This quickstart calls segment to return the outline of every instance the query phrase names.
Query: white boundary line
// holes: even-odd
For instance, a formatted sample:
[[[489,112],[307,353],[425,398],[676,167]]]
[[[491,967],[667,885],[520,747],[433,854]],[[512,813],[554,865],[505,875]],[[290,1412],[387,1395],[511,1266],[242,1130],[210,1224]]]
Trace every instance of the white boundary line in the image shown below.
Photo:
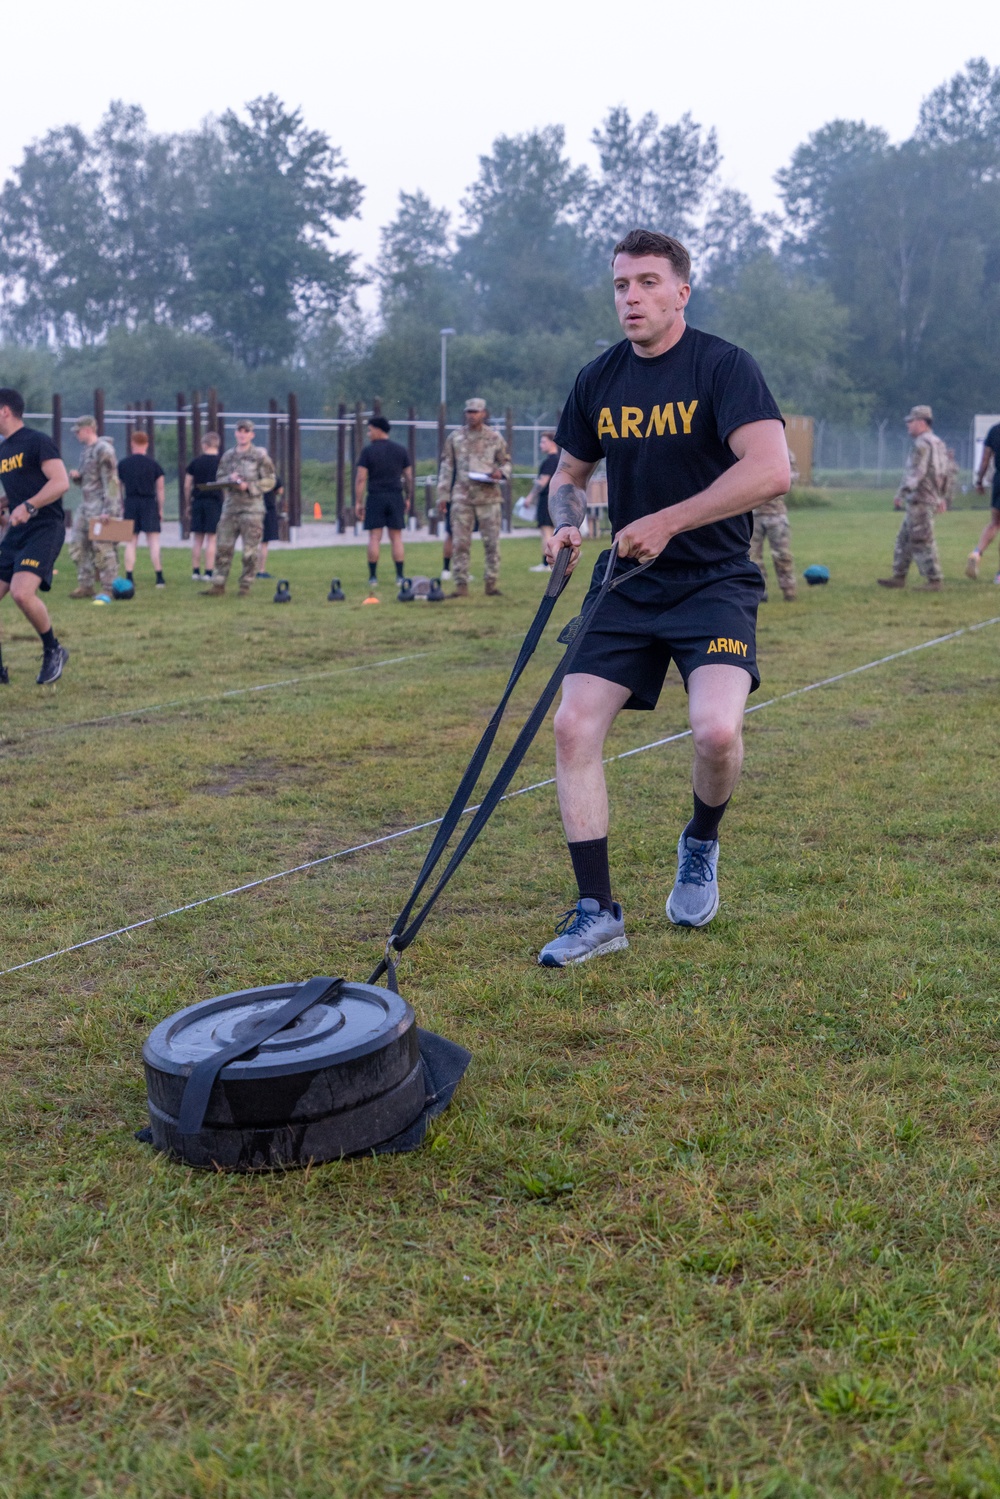
[[[439,825],[443,819],[435,818],[267,876],[158,914],[0,971],[2,977],[132,932],[211,903],[237,895],[338,859],[379,846]],[[749,714],[794,698],[999,623],[999,615],[973,625],[960,628],[912,647],[902,649],[872,661],[753,705],[745,711]],[[690,728],[607,758],[603,763],[610,764],[691,737]],[[556,778],[550,777],[506,794],[501,800],[505,801],[553,785]],[[476,812],[477,804],[465,809],[463,816]]]
[[[288,679],[229,690],[220,693],[169,701],[165,703],[132,709],[83,721],[76,721],[29,732],[19,738],[12,738],[6,746],[0,741],[0,750],[8,748],[13,750],[30,741],[62,732],[107,724],[129,718],[207,702],[215,702],[238,696],[274,690],[304,682],[360,672],[428,657],[434,652],[421,652],[367,663],[353,667],[333,669],[329,671],[305,674]]]

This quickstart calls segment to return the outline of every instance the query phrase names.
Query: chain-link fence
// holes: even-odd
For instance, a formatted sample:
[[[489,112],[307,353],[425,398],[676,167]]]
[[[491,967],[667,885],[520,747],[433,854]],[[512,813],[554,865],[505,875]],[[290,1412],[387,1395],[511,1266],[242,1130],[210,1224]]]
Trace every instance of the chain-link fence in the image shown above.
[[[814,426],[813,449],[813,483],[819,487],[854,488],[897,488],[912,444],[903,422],[887,420],[861,428],[843,427],[817,419]],[[961,503],[961,495],[971,496],[970,502],[981,503],[981,498],[973,493],[973,433],[971,424],[963,428],[934,428],[953,454],[959,469],[957,502]]]

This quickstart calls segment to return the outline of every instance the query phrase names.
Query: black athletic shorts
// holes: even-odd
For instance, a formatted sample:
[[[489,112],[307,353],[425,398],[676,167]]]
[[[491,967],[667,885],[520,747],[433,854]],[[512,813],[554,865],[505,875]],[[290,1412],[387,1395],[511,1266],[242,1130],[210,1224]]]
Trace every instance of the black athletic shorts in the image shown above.
[[[540,527],[542,526],[551,527],[553,526],[548,503],[548,495],[549,485],[544,490],[540,491],[537,500],[536,524]]]
[[[401,531],[405,525],[405,503],[402,493],[398,491],[380,493],[377,491],[366,495],[364,529],[381,531],[383,527]]]
[[[195,534],[212,535],[216,534],[223,503],[222,493],[202,496],[192,494],[190,518],[190,531]]]
[[[161,532],[161,523],[158,503],[155,498],[147,497],[125,498],[123,509],[123,520],[132,521],[136,536],[141,532],[148,534]]]
[[[65,540],[64,525],[45,522],[40,526],[30,521],[22,525],[9,527],[0,545],[0,581],[10,583],[15,572],[30,572],[41,578],[40,591],[50,591],[54,565]]]
[[[262,543],[268,544],[280,540],[280,526],[276,507],[273,503],[268,504],[265,496],[265,512],[263,526]]]
[[[755,651],[756,611],[765,590],[761,572],[747,559],[709,566],[653,569],[610,591],[604,599],[574,661],[571,673],[588,673],[630,689],[632,696],[624,707],[641,710],[655,709],[670,660],[675,660],[686,688],[692,670],[710,664],[740,665],[750,674],[753,692],[760,684]],[[583,608],[587,608],[601,587],[609,554],[607,550],[599,557]],[[618,573],[624,573],[630,564],[620,563]]]

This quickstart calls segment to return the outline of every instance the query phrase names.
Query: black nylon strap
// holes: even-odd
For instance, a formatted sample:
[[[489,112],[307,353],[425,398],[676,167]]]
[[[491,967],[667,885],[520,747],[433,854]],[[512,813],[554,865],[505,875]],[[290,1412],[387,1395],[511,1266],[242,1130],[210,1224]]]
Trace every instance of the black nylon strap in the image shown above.
[[[465,799],[479,775],[482,759],[478,763],[475,778],[470,782],[471,763],[438,831],[413,891],[394,925],[383,958],[368,981],[374,984],[387,971],[395,981],[394,953],[398,956],[414,939],[433,906],[498,805],[538,731],[559,688],[579,652],[586,632],[606,595],[615,584],[613,576],[618,554],[616,543],[612,546],[601,589],[581,619],[581,624],[524,725],[427,900],[413,919],[406,924],[419,894],[441,856],[445,843],[459,820]],[[533,651],[552,607],[543,615],[544,599],[527,637],[498,710],[473,758],[474,763],[485,743],[483,758],[491,745],[514,683]],[[627,577],[635,576],[659,559],[653,558],[628,572]],[[550,588],[557,582],[554,575],[561,559],[570,557],[568,549],[563,549],[553,571]],[[556,591],[561,591],[563,580],[559,580]],[[442,838],[447,821],[449,833]]]
[[[228,1063],[248,1055],[264,1042],[297,1019],[313,1005],[331,997],[345,981],[341,978],[317,977],[299,986],[296,992],[280,1007],[254,1024],[245,1036],[198,1062],[189,1074],[182,1097],[178,1122],[179,1133],[183,1135],[197,1134],[202,1128],[212,1088],[220,1072]]]

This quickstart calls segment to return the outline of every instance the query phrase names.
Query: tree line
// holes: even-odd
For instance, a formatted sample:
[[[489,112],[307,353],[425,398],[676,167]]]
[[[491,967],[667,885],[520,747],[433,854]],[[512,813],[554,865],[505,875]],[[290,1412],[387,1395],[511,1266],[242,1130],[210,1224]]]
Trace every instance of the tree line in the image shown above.
[[[666,229],[689,244],[696,264],[690,321],[750,348],[786,408],[845,422],[896,416],[916,400],[931,401],[947,423],[998,405],[994,352],[1000,332],[1000,70],[977,58],[924,99],[912,137],[898,144],[864,121],[834,120],[809,136],[776,175],[781,211],[758,217],[743,193],[720,184],[721,162],[716,135],[686,114],[673,123],[617,106],[593,131],[597,170],[572,163],[557,124],[495,140],[454,217],[421,191],[401,192],[374,265],[365,268],[338,244],[338,230],[359,210],[364,192],[336,146],[273,95],[207,120],[191,133],[155,134],[138,106],[113,103],[93,135],[62,126],[31,145],[0,193],[0,278],[4,375],[43,395],[56,381],[68,394],[100,383],[119,401],[143,395],[172,404],[174,391],[216,384],[232,405],[256,403],[293,385],[307,410],[378,395],[390,413],[412,403],[427,413],[437,405],[440,327],[456,328],[448,353],[453,392],[477,391],[525,416],[552,417],[580,365],[620,335],[609,298],[609,250],[615,239],[637,224]],[[362,315],[356,294],[366,280],[377,288],[378,315]]]

